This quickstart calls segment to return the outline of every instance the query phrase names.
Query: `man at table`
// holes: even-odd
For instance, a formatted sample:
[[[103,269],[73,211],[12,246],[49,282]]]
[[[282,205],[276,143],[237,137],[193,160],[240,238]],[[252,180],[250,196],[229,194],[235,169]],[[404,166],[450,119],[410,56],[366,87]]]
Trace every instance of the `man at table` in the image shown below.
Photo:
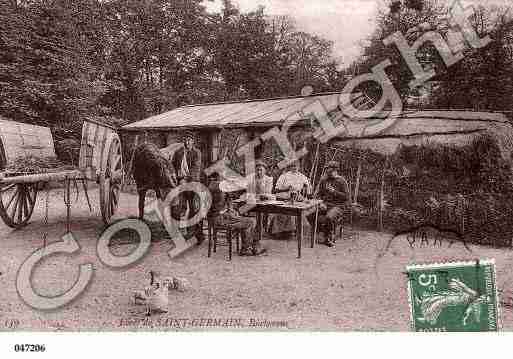
[[[309,180],[305,175],[300,172],[300,164],[299,160],[295,160],[288,168],[288,170],[279,177],[276,183],[275,189],[276,197],[280,199],[289,199],[291,192],[300,192],[304,189],[306,189],[307,193],[311,193],[311,185]],[[291,216],[278,214],[280,215],[273,215],[271,220],[272,222],[272,226],[271,233],[274,235],[284,233],[290,233],[296,231],[296,218]]]
[[[342,221],[344,213],[350,208],[351,204],[350,192],[349,185],[346,179],[338,174],[340,164],[335,161],[330,161],[327,165],[327,175],[321,179],[319,186],[319,199],[323,200],[326,207],[327,208],[320,213],[318,220],[319,230],[324,233],[325,240],[324,244],[330,247],[334,246],[335,238],[333,238],[333,233],[336,225]]]
[[[222,226],[240,230],[242,239],[241,248],[241,256],[256,256],[265,253],[266,249],[261,246],[258,236],[254,235],[256,224],[255,218],[241,216],[231,203],[226,193],[221,190],[221,182],[219,178],[219,174],[213,173],[211,177],[209,188],[212,198],[212,204],[208,216],[209,220],[213,221],[215,226]]]
[[[266,200],[272,198],[273,181],[272,177],[266,175],[267,167],[265,162],[261,160],[257,160],[255,163],[255,173],[248,176],[248,182],[247,193],[253,194],[261,199]]]

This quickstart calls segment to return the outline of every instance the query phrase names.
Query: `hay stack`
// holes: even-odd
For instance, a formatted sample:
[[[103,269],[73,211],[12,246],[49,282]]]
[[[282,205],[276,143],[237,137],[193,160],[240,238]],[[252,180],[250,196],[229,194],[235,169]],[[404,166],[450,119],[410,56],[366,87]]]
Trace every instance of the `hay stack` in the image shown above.
[[[61,161],[55,157],[39,157],[31,155],[27,156],[19,157],[7,165],[4,170],[5,170],[6,174],[17,175],[51,173],[64,171],[69,170],[73,170],[77,168]]]

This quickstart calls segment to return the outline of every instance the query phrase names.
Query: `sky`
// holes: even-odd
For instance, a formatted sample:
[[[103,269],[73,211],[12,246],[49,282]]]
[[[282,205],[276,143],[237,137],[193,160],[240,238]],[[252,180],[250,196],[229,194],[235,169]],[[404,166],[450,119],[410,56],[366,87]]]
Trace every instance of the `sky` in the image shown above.
[[[268,15],[288,15],[295,19],[300,30],[316,34],[334,42],[334,54],[343,68],[357,58],[361,51],[360,43],[371,35],[375,27],[375,20],[378,9],[386,0],[232,0],[243,12],[254,10],[260,5],[264,6]],[[499,4],[507,4],[513,0],[465,0],[464,3]],[[205,1],[208,11],[217,12],[221,7],[221,0]]]
[[[334,55],[342,64],[348,64],[357,57],[360,52],[359,41],[364,39],[370,35],[374,27],[374,20],[377,10],[377,0],[256,0],[233,0],[243,12],[256,9],[260,5],[264,5],[268,15],[288,15],[295,19],[300,30],[316,34],[334,42]],[[220,0],[215,0],[214,2],[204,1],[210,11],[217,11],[220,7]]]

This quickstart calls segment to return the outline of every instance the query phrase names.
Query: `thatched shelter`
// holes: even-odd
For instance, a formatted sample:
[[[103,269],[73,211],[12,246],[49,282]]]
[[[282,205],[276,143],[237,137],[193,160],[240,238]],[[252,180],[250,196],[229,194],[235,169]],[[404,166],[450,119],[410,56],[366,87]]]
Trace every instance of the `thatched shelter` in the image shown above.
[[[513,212],[513,185],[512,180],[513,126],[503,114],[465,111],[410,111],[399,116],[392,126],[377,135],[360,138],[343,138],[335,140],[331,145],[331,152],[338,151],[336,158],[342,162],[346,174],[354,188],[357,181],[360,188],[378,194],[368,210],[370,223],[397,231],[402,231],[425,223],[458,233],[467,240],[494,245],[511,245],[513,226],[510,219]],[[381,200],[385,200],[388,206],[383,208]]]

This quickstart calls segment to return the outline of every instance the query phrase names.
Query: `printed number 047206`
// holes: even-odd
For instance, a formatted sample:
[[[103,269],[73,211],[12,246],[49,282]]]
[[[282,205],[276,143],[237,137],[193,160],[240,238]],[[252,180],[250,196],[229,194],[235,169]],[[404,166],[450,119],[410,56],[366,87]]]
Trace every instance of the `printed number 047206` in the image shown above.
[[[14,347],[14,351],[17,352],[44,352],[46,349],[44,344],[15,344]]]

